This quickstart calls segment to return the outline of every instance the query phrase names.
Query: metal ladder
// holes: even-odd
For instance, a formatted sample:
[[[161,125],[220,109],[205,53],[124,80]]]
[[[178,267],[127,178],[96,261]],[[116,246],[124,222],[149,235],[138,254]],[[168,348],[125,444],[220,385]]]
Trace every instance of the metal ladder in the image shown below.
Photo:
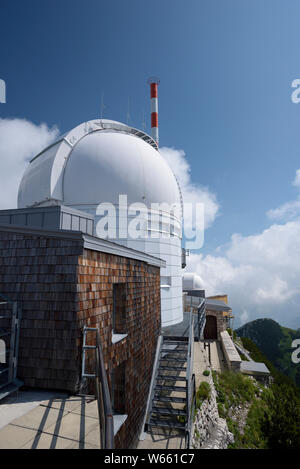
[[[21,315],[21,310],[17,302],[12,301],[5,297],[4,295],[0,294],[0,298],[4,300],[0,302],[0,306],[7,305],[11,307],[11,313],[10,315],[0,312],[0,337],[1,345],[5,347],[2,355],[5,355],[5,363],[0,363],[0,400],[6,397],[20,388],[23,384],[23,382],[17,379],[17,367],[18,357],[19,339]],[[10,319],[10,326],[6,325]],[[1,324],[3,320],[5,324]],[[9,344],[9,348],[7,348],[8,342]]]
[[[98,409],[100,436],[100,449],[114,449],[114,431],[113,414],[111,400],[107,378],[104,361],[101,344],[99,330],[95,328],[84,326],[83,331],[82,362],[82,378],[91,378],[95,380],[95,386]],[[95,355],[95,373],[86,373],[86,352],[94,349]],[[96,335],[96,345],[87,345],[87,336],[88,332],[94,332]]]

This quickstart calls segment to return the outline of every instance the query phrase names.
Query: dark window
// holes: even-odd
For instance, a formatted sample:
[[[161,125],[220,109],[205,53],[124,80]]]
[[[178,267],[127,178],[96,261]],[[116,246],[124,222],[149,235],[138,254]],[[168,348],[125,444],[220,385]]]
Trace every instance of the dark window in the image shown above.
[[[122,334],[126,333],[126,283],[118,283],[113,285],[113,334]]]
[[[125,386],[125,361],[118,366],[113,369],[112,374],[112,406],[114,414],[125,414]]]

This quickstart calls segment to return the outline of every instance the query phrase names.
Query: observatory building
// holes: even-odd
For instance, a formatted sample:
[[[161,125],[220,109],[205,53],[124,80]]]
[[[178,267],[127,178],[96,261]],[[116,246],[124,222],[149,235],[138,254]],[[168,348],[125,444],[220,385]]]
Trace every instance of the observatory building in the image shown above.
[[[157,142],[147,134],[119,122],[101,119],[83,123],[62,136],[58,141],[44,150],[31,161],[21,181],[18,196],[18,209],[61,205],[87,213],[94,218],[94,237],[103,238],[163,260],[167,265],[161,269],[161,322],[163,327],[179,323],[183,320],[182,291],[182,198],[180,188],[172,171],[158,151]]]
[[[199,275],[195,273],[190,273],[188,272],[183,274],[183,291],[187,291],[186,292],[190,291],[199,290],[203,290],[204,288],[204,283],[200,276]]]

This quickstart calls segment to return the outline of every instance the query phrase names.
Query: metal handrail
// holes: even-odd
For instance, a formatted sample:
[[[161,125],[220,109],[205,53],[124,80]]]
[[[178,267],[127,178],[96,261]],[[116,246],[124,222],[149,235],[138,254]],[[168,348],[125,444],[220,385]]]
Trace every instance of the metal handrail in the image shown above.
[[[147,406],[146,408],[145,421],[143,427],[144,428],[146,423],[147,424],[148,424],[150,420],[153,404],[153,400],[155,392],[155,385],[159,370],[159,361],[161,353],[163,342],[163,337],[164,336],[160,335],[157,342],[156,353],[153,368],[150,387],[150,392],[148,398]]]
[[[188,348],[188,355],[187,372],[186,376],[188,381],[190,382],[192,371],[192,356],[194,337],[194,317],[192,312],[192,310],[190,314],[189,329]]]
[[[192,309],[191,307],[189,327],[188,350],[186,380],[186,409],[188,418],[186,424],[186,434],[189,441],[190,428],[190,424],[191,404],[193,394],[192,389],[192,382],[193,376],[192,372],[193,368],[193,356],[194,334],[194,318]]]
[[[189,449],[190,447],[190,438],[193,420],[194,416],[194,412],[196,407],[196,391],[195,374],[193,374],[192,377],[190,389],[190,410],[189,410],[187,426],[186,431],[186,448]]]
[[[98,406],[98,410],[100,426],[100,431],[101,447],[107,449],[114,449],[114,434],[113,413],[110,394],[104,362],[99,331],[97,329],[96,336],[96,348],[95,352],[96,358],[96,391]]]
[[[95,388],[98,408],[100,439],[100,445],[101,449],[114,449],[114,432],[113,413],[111,400],[107,377],[104,361],[99,330],[96,328],[92,328],[84,326],[83,331],[83,342],[82,365],[82,377],[95,379]],[[85,372],[85,351],[95,349],[95,373],[93,374]],[[96,345],[92,346],[90,345],[86,345],[86,334],[88,331],[92,331],[96,333]]]
[[[201,338],[201,330],[203,330],[205,325],[206,318],[205,311],[205,299],[203,299],[201,303],[199,305],[197,309],[198,315],[198,338],[199,342]]]
[[[4,304],[8,303],[13,304],[14,302],[14,301],[10,299],[1,293],[0,294],[0,298],[4,299],[5,301],[5,302],[1,304]]]
[[[2,294],[0,292],[0,297],[6,301],[2,302],[1,300],[0,304],[7,304],[12,308],[11,315],[0,316],[0,319],[10,320],[10,326],[5,327],[3,328],[7,330],[1,335],[9,337],[10,335],[9,345],[8,352],[9,350],[8,360],[6,360],[6,368],[1,371],[7,373],[7,377],[0,385],[0,389],[2,389],[13,383],[16,383],[17,373],[18,356],[19,342],[20,324],[21,318],[21,309],[16,301],[11,300]],[[6,350],[6,343],[5,348]]]

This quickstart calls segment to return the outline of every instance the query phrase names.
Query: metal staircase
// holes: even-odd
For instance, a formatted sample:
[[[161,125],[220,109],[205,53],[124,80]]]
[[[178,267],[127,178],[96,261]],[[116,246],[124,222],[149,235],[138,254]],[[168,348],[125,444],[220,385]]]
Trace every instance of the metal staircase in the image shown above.
[[[187,416],[187,409],[186,405],[188,392],[187,385],[188,341],[173,340],[167,337],[163,337],[160,353],[160,356],[152,401],[151,413],[147,423],[147,429],[159,434],[162,429],[169,429],[173,431],[185,432]]]
[[[145,430],[154,434],[185,437],[187,448],[189,445],[189,436],[191,424],[191,417],[195,392],[195,386],[194,375],[192,374],[193,366],[193,354],[194,332],[193,315],[191,314],[190,318],[189,333],[189,337],[177,337],[163,336],[160,346],[159,352],[159,358],[155,372],[149,406],[148,409]]]

